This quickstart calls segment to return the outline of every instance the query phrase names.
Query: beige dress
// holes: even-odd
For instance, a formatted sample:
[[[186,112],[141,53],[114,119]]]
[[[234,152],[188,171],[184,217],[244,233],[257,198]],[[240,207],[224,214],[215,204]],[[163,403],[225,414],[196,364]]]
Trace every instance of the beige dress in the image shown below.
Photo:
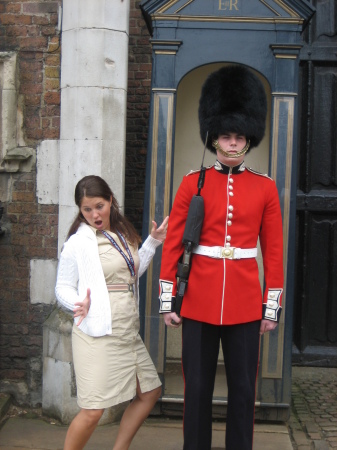
[[[111,308],[112,334],[101,337],[92,337],[85,334],[74,324],[72,333],[73,359],[76,378],[78,404],[81,408],[90,409],[100,409],[110,407],[133,398],[136,393],[136,377],[138,378],[142,392],[147,392],[153,390],[161,385],[157,372],[142,340],[139,334],[139,313],[135,297],[132,292],[109,292]],[[134,283],[136,277],[132,277],[124,259],[103,234],[96,233],[100,258],[105,278],[107,284],[126,283]],[[136,274],[139,266],[138,250],[129,246],[135,263]],[[110,233],[120,247],[125,252],[116,234]]]

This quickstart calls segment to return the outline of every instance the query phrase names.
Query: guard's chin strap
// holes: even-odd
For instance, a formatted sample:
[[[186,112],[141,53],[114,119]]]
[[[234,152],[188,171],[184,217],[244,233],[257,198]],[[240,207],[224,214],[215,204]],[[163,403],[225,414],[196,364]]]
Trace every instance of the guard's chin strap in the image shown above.
[[[218,140],[213,139],[212,144],[212,146],[224,156],[230,158],[237,158],[243,155],[249,150],[250,144],[250,140],[247,140],[247,142],[244,148],[240,151],[234,154],[227,153],[227,152],[223,150],[218,141]]]

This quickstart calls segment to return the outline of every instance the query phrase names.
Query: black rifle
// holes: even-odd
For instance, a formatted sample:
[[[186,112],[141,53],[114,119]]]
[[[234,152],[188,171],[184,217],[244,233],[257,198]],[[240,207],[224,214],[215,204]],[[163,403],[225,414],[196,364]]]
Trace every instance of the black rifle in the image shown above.
[[[181,260],[178,264],[177,275],[177,291],[175,301],[174,309],[177,314],[180,315],[181,308],[183,299],[187,285],[191,266],[192,252],[194,247],[200,244],[199,243],[200,235],[204,217],[204,201],[200,193],[205,181],[205,174],[206,168],[203,166],[208,135],[207,132],[205,143],[203,157],[198,182],[198,194],[193,196],[190,204],[187,217],[182,241],[185,246],[184,252]]]

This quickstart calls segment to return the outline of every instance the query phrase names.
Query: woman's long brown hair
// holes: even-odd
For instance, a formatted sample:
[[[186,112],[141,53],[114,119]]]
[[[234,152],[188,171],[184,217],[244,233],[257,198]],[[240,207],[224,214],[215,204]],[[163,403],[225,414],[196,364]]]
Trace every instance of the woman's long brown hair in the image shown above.
[[[78,215],[77,215],[68,232],[67,239],[77,231],[81,223],[87,223],[80,210],[83,198],[86,197],[101,197],[108,201],[112,200],[110,212],[110,231],[114,232],[119,231],[133,246],[137,247],[142,240],[132,224],[120,213],[118,203],[113,194],[108,184],[100,176],[90,175],[81,179],[77,184],[75,190],[75,202],[79,209]]]

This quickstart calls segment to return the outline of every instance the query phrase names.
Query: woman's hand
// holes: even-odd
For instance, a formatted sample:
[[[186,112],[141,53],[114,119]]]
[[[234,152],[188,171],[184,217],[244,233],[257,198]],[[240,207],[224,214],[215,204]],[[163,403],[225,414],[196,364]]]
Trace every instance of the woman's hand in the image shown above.
[[[164,242],[164,241],[166,237],[167,230],[169,217],[167,216],[163,221],[161,225],[157,228],[157,223],[154,221],[152,221],[153,226],[150,235],[151,233],[151,237],[159,241]]]
[[[91,300],[90,296],[91,292],[89,288],[87,290],[87,294],[83,302],[79,302],[75,303],[76,308],[74,310],[74,317],[80,317],[80,319],[77,324],[78,327],[87,315],[90,308]]]

